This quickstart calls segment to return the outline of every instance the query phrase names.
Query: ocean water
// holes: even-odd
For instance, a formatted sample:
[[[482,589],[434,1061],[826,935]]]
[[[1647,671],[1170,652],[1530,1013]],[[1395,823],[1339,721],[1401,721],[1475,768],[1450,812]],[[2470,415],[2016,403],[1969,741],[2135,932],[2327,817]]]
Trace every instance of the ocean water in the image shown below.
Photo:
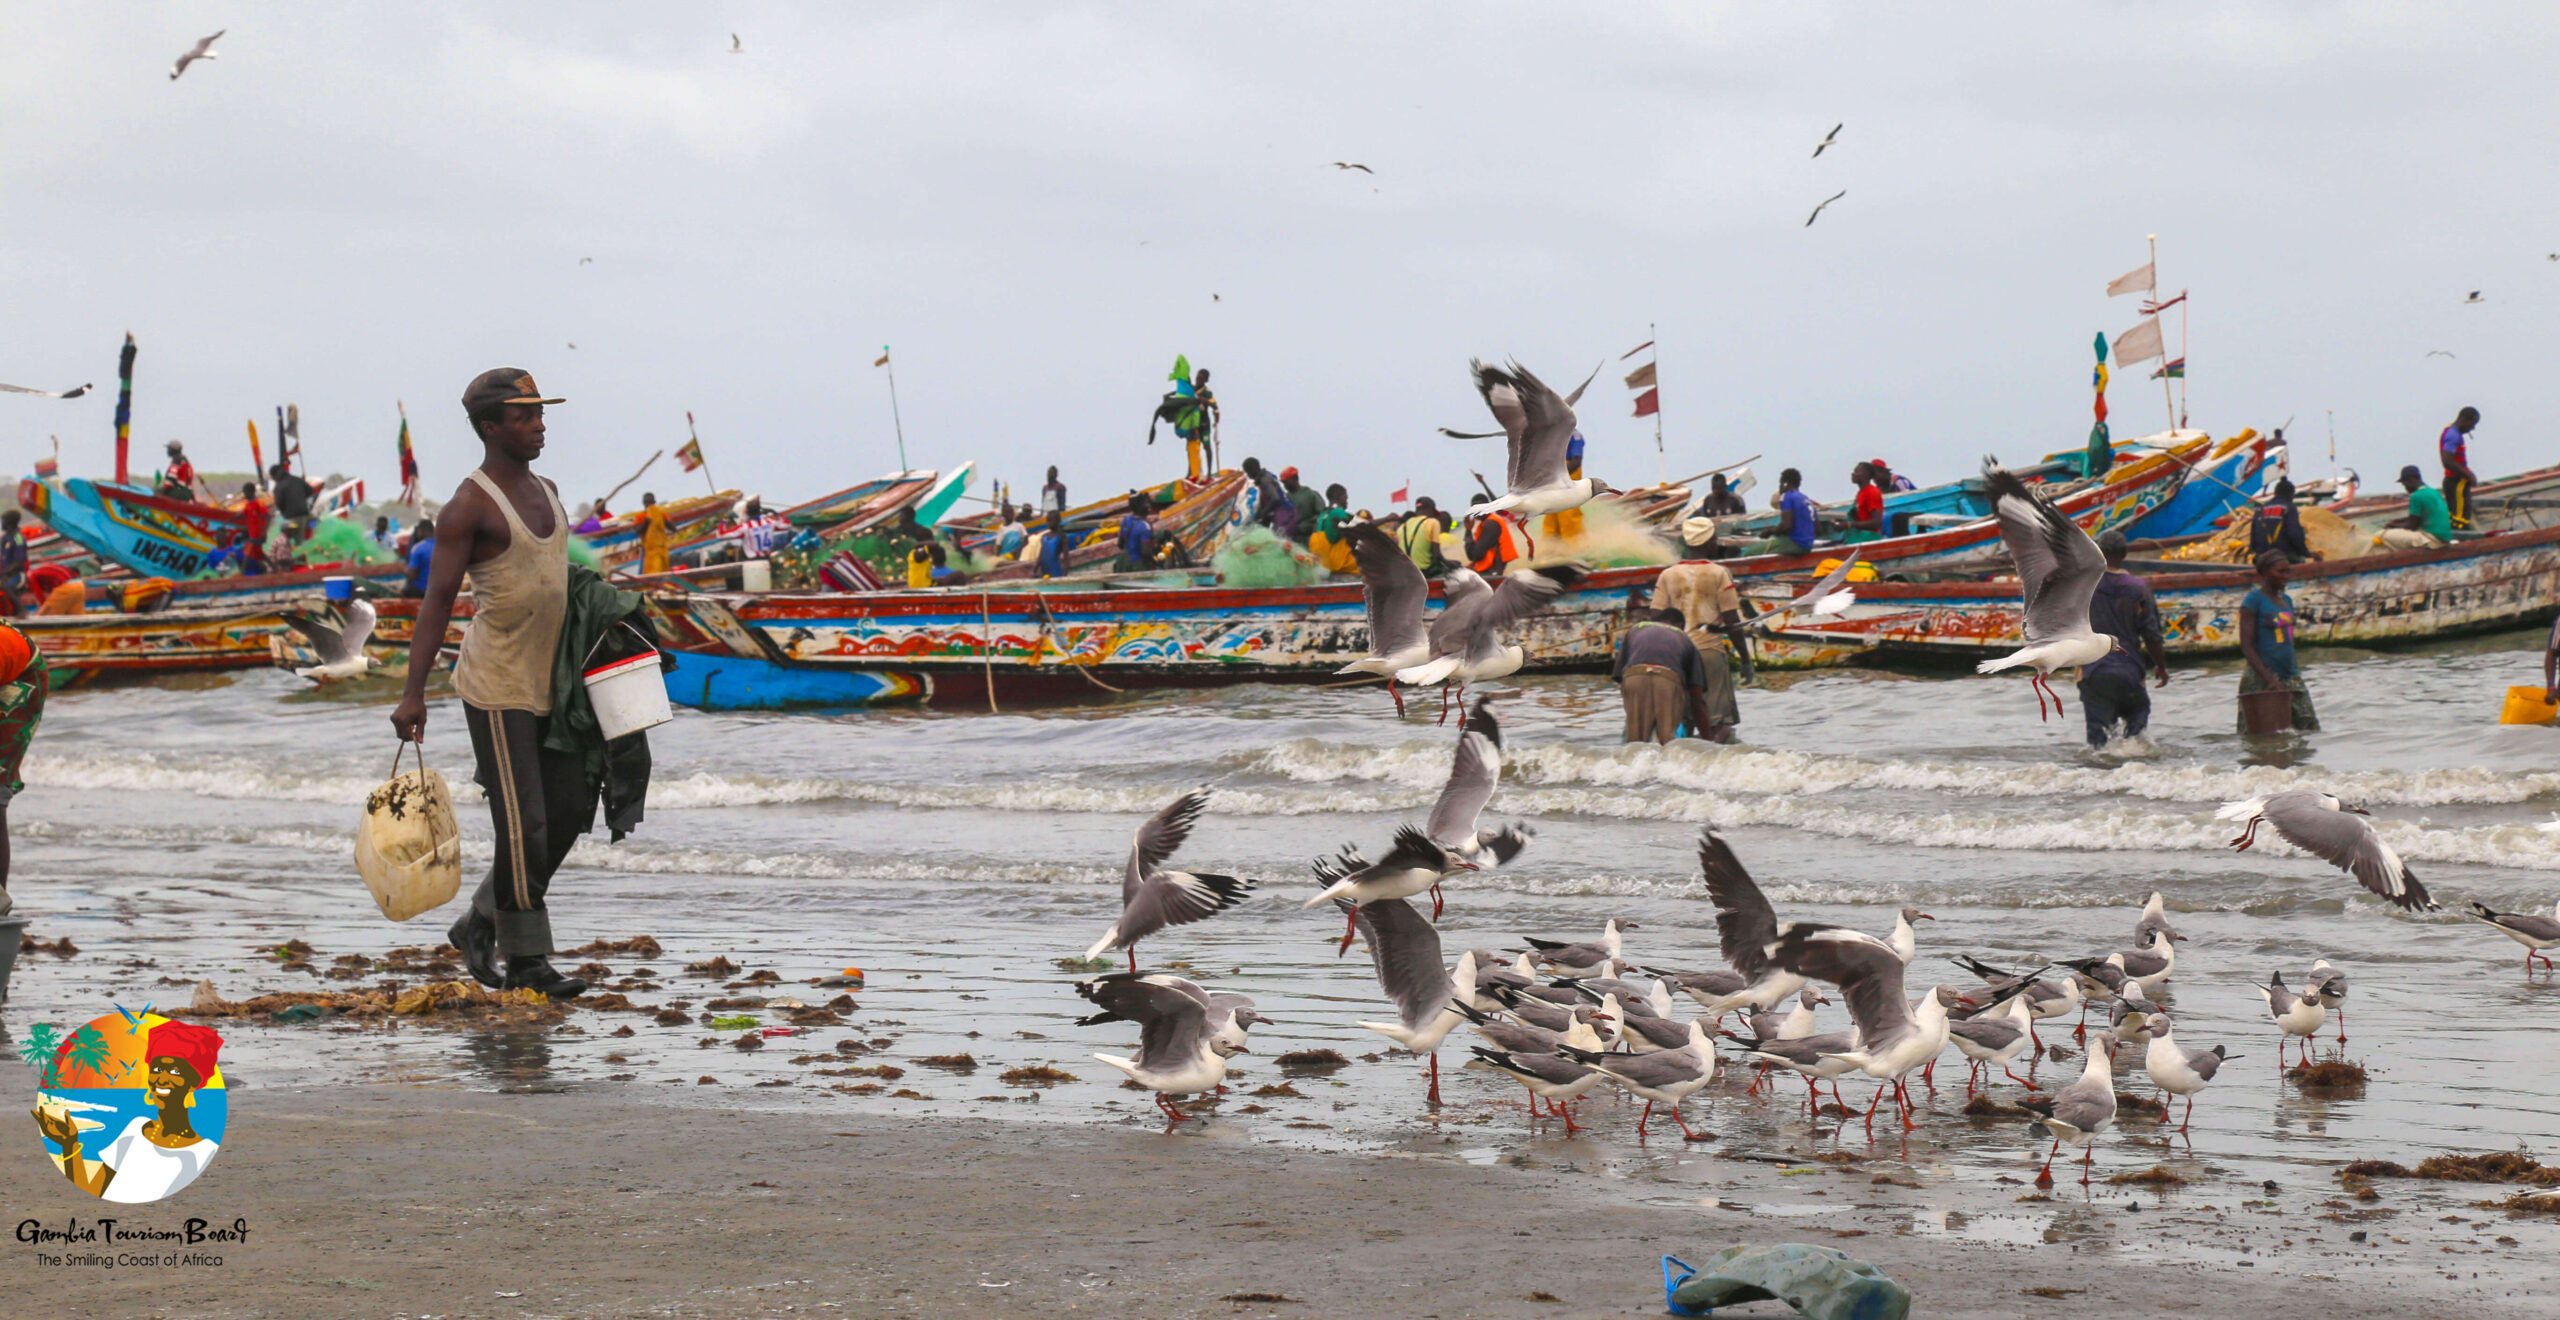
[[[2560,806],[2560,731],[2495,724],[2504,687],[2538,680],[2539,633],[2486,638],[2416,653],[2310,652],[2308,675],[2327,731],[2272,743],[2232,735],[2233,666],[2176,669],[2143,743],[2092,754],[2072,718],[2040,723],[2023,680],[1853,671],[1803,676],[1742,694],[1744,746],[1620,746],[1616,692],[1597,677],[1526,680],[1501,704],[1508,764],[1491,813],[1533,823],[1538,839],[1514,865],[1449,886],[1447,953],[1534,935],[1589,939],[1609,917],[1636,920],[1629,957],[1683,969],[1721,966],[1694,848],[1700,827],[1720,829],[1785,913],[1884,932],[1903,903],[1930,911],[1912,981],[1970,985],[1948,954],[2012,962],[2128,948],[2141,896],[2162,889],[2185,935],[2170,992],[2181,1043],[2240,1055],[2198,1102],[2190,1136],[2164,1146],[2146,1124],[2100,1141],[2101,1171],[2162,1161],[2233,1177],[2296,1176],[2343,1159],[2513,1147],[2560,1132],[2560,985],[2522,973],[2517,945],[2454,914],[2466,900],[2545,911],[2560,894],[2560,837],[2533,828]],[[1211,1129],[1252,1139],[1360,1149],[1451,1142],[1482,1158],[1562,1136],[1532,1128],[1517,1085],[1464,1063],[1466,1031],[1442,1050],[1445,1107],[1426,1110],[1420,1066],[1356,1023],[1393,1018],[1359,949],[1335,958],[1336,915],[1304,909],[1311,858],[1348,842],[1381,851],[1396,823],[1420,819],[1445,776],[1454,729],[1394,713],[1377,690],[1240,686],[994,716],[908,710],[829,717],[685,713],[652,737],[658,768],[646,823],[629,841],[583,843],[552,887],[563,945],[649,933],[666,945],[651,1005],[723,993],[680,968],[721,953],[815,1005],[835,995],[796,983],[850,966],[869,974],[851,1025],[742,1054],[731,1033],[586,1012],[554,1032],[227,1024],[238,1120],[254,1125],[257,1087],[380,1081],[464,1088],[621,1088],[673,1103],[992,1113],[1033,1123],[1159,1123],[1152,1108],[1091,1054],[1134,1049],[1130,1026],[1077,1027],[1076,973],[1060,968],[1109,924],[1132,828],[1182,791],[1208,784],[1216,798],[1178,863],[1260,882],[1241,908],[1146,941],[1140,958],[1255,997],[1269,1017]],[[395,928],[375,912],[349,860],[361,797],[391,766],[388,685],[317,691],[261,671],[177,686],[73,692],[54,699],[12,812],[18,909],[83,952],[25,958],[6,1023],[85,1020],[113,1003],[183,1005],[202,978],[231,998],[314,984],[258,952],[292,936],[330,956],[439,941],[449,910]],[[2030,1175],[2046,1144],[2019,1121],[1965,1121],[1962,1059],[1948,1052],[1918,1133],[1807,1116],[1793,1078],[1767,1098],[1743,1096],[1741,1071],[1690,1102],[1691,1121],[1734,1150],[1873,1141],[1969,1180]],[[2343,876],[2271,839],[2235,855],[2218,804],[2292,786],[2356,800],[2448,908],[2427,917],[2394,914]],[[2301,973],[2325,956],[2352,978],[2346,1054],[2372,1071],[2362,1096],[2311,1100],[2280,1083],[2257,984]],[[473,877],[490,851],[458,707],[446,700],[431,715],[427,757],[460,787]],[[881,1042],[860,1060],[907,1070],[880,1095],[844,1095],[790,1060],[846,1038]],[[1582,1106],[1597,1157],[1662,1172],[1664,1143],[1634,1144],[1632,1107],[1599,1099]],[[1269,1097],[1273,1053],[1315,1046],[1353,1056],[1350,1067]],[[996,1074],[1022,1064],[1054,1065],[1077,1079],[1042,1091],[1004,1085]],[[965,1051],[974,1074],[918,1066],[914,1058]],[[2077,1076],[2077,1059],[2041,1067],[2046,1082]]]

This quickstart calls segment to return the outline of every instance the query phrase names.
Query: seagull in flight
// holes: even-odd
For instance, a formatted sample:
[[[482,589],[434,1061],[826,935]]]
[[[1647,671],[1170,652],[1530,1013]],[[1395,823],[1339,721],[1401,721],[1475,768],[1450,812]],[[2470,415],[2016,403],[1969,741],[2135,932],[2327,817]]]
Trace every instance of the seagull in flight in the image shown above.
[[[1344,171],[1355,170],[1374,175],[1374,170],[1364,164],[1354,162],[1336,161],[1331,163],[1334,168]]]
[[[2019,666],[2033,667],[2041,721],[2045,696],[2053,696],[2057,715],[2062,711],[2061,699],[2050,691],[2047,676],[2058,670],[2094,663],[2114,650],[2117,642],[2090,627],[2090,602],[2106,566],[2103,554],[2085,531],[1995,462],[1986,460],[1984,470],[2006,547],[2017,569],[2022,593],[2024,646],[2011,654],[1980,662],[1976,671],[1986,673]]]
[[[197,41],[191,49],[180,56],[174,64],[169,75],[172,81],[177,80],[190,64],[198,60],[209,60],[217,58],[218,54],[213,48],[213,43],[227,33],[226,28]]]
[[[1199,921],[1241,901],[1256,882],[1227,876],[1164,870],[1163,865],[1184,844],[1192,827],[1209,802],[1210,792],[1204,788],[1181,796],[1138,828],[1124,876],[1122,914],[1084,956],[1089,960],[1116,946],[1127,950],[1133,975],[1136,970],[1134,946],[1139,939],[1170,926]]]
[[[295,669],[295,675],[318,683],[361,678],[382,662],[366,654],[365,645],[377,625],[376,608],[368,601],[358,598],[324,614],[288,614],[287,623],[311,642],[320,663]]]
[[[743,53],[742,43],[737,33],[732,33],[732,47],[730,53],[734,55]]]
[[[2481,291],[2475,290],[2469,293],[2463,301],[2467,304],[2474,304],[2484,302],[2485,298]]]
[[[2428,357],[2442,356],[2450,359],[2457,357],[2454,353],[2442,350],[2430,350],[2423,356]]]
[[[2285,842],[2321,858],[2355,878],[2363,887],[2404,911],[2429,911],[2438,907],[2426,888],[2391,847],[2372,828],[2364,808],[2343,802],[2334,796],[2310,790],[2291,790],[2226,804],[2215,813],[2216,820],[2243,822],[2243,834],[2231,842],[2235,851],[2249,848],[2260,823],[2271,824]]]
[[[591,256],[585,256],[580,258],[578,264],[583,265],[588,264],[592,264],[595,259]]]
[[[1824,139],[1819,143],[1812,154],[1812,158],[1817,158],[1831,146],[1835,144],[1846,123],[1836,125]]]
[[[1805,223],[1806,227],[1810,227],[1830,204],[1845,196],[1845,188],[1816,206]]]
[[[85,384],[65,391],[51,391],[5,384],[0,384],[0,392],[64,399],[78,398],[85,394],[92,388],[92,384]]]

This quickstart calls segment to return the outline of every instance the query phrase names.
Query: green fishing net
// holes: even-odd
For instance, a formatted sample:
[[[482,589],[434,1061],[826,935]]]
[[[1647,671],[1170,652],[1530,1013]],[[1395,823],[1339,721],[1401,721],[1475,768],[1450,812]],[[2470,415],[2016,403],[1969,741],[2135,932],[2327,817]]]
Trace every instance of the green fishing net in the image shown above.
[[[1222,587],[1266,588],[1308,585],[1325,579],[1327,575],[1307,551],[1281,539],[1265,527],[1253,526],[1229,537],[1225,545],[1214,554],[1212,562]]]

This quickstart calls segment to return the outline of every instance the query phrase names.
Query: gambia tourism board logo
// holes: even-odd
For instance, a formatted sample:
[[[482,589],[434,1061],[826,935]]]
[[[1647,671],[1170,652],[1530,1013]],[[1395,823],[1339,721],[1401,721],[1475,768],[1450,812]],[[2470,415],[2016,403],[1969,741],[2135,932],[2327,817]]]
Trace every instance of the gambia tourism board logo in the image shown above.
[[[57,1024],[31,1025],[20,1057],[41,1076],[34,1116],[49,1156],[72,1185],[109,1202],[136,1204],[159,1201],[194,1183],[219,1151],[227,1120],[227,1092],[217,1060],[223,1039],[210,1028],[163,1018],[146,1009],[137,1014],[119,1008],[65,1035]]]

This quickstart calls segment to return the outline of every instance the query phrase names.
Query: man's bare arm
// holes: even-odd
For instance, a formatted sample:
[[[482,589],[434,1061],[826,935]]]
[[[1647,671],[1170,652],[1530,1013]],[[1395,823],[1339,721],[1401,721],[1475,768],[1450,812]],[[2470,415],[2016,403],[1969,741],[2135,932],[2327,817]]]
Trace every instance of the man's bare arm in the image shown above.
[[[478,547],[489,505],[476,483],[466,482],[441,512],[423,599],[419,606],[410,648],[409,667],[403,697],[390,718],[397,734],[406,741],[422,741],[426,715],[424,691],[429,674],[436,661],[449,624],[458,590]]]

